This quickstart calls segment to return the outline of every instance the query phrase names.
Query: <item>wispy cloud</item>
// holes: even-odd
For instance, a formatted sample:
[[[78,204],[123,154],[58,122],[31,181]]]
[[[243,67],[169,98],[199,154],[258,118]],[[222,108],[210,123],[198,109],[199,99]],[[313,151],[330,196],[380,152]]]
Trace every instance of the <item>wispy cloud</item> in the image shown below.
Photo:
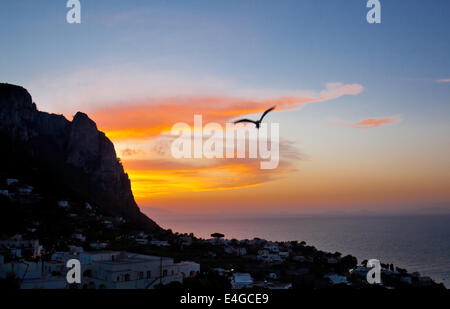
[[[448,79],[439,79],[435,82],[442,83],[450,83],[450,78],[446,78]]]
[[[92,112],[91,115],[101,129],[105,130],[110,138],[114,140],[131,139],[147,139],[157,136],[161,133],[169,130],[175,123],[180,122],[192,123],[194,114],[201,114],[205,122],[217,122],[222,124],[234,118],[245,115],[263,112],[268,107],[276,105],[278,110],[290,110],[299,108],[309,103],[320,102],[334,99],[346,95],[355,95],[363,91],[363,87],[357,84],[328,83],[324,89],[318,92],[310,92],[304,95],[281,95],[264,98],[204,95],[192,96],[180,96],[148,99],[129,102],[122,105],[115,104],[111,107],[100,108]]]
[[[365,129],[376,128],[385,125],[394,124],[400,122],[401,120],[399,117],[395,116],[390,116],[392,117],[376,118],[369,118],[361,120],[357,122],[352,123],[354,122],[338,121],[332,123],[335,125],[349,127],[359,129]]]
[[[132,181],[133,191],[138,199],[169,193],[191,191],[196,192],[251,187],[282,179],[296,170],[298,161],[305,158],[291,142],[283,141],[280,145],[280,160],[277,170],[260,170],[260,160],[229,160],[225,159],[211,160],[174,160],[168,153],[170,146],[170,139],[163,133],[168,132],[176,122],[185,122],[192,125],[194,114],[202,114],[204,123],[213,122],[223,124],[237,117],[262,112],[271,106],[276,105],[277,111],[298,109],[308,104],[332,100],[347,95],[356,95],[362,92],[364,88],[361,84],[327,83],[322,90],[290,89],[246,88],[237,83],[226,79],[203,76],[187,77],[179,73],[161,72],[145,72],[118,66],[114,69],[105,70],[89,69],[75,72],[56,78],[51,76],[32,83],[31,90],[37,93],[37,102],[46,102],[44,109],[61,112],[67,115],[81,109],[88,112],[90,116],[115,144],[117,150]]]

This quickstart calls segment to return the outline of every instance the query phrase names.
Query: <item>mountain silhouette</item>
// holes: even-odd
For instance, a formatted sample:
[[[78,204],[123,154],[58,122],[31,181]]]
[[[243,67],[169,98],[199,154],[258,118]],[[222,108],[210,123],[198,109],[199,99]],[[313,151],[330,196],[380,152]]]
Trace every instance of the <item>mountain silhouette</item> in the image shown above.
[[[97,206],[107,214],[113,216],[121,216],[131,222],[155,230],[160,230],[159,226],[141,212],[134,199],[131,189],[131,183],[120,161],[117,157],[114,145],[87,115],[78,111],[71,122],[63,116],[39,111],[27,90],[19,86],[7,84],[0,84],[0,142],[2,146],[0,157],[0,176],[12,176],[29,177],[32,172],[37,182],[46,182],[50,186],[54,187],[55,195],[75,196]]]

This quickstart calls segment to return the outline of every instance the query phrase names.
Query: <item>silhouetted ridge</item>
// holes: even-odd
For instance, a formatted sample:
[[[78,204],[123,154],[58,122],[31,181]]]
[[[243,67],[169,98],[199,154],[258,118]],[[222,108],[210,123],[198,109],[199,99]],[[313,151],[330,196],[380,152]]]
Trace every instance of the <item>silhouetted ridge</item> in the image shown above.
[[[103,132],[98,131],[96,124],[86,114],[79,112],[75,115],[71,123],[63,116],[38,111],[28,91],[22,87],[8,84],[0,84],[0,141],[4,147],[0,169],[3,174],[11,174],[11,169],[27,166],[30,161],[41,167],[71,192],[97,205],[108,214],[120,216],[138,224],[143,224],[150,228],[159,229],[158,225],[141,213],[134,199],[129,179],[116,155],[113,143],[107,138]]]

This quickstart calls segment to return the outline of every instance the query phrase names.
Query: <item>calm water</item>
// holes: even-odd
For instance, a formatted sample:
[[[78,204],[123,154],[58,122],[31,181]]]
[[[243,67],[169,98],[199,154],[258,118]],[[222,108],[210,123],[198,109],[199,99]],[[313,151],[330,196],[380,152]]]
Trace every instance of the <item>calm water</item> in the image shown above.
[[[170,228],[175,232],[193,232],[196,236],[206,238],[213,232],[220,232],[225,234],[226,238],[247,239],[258,237],[270,240],[303,240],[321,250],[334,252],[338,251],[344,254],[351,254],[357,257],[359,261],[372,258],[404,268],[411,272],[418,271],[423,275],[427,275],[439,282],[443,282],[448,289],[450,285],[450,215],[445,216],[375,217],[287,217],[266,218],[198,217],[191,216],[182,218],[172,216],[153,217],[165,228]]]

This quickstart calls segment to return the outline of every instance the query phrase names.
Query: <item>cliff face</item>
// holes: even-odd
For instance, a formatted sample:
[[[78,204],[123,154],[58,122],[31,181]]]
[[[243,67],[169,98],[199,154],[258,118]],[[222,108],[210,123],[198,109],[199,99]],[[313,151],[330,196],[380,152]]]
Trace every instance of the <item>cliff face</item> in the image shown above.
[[[132,221],[156,229],[160,229],[154,222],[141,213],[134,200],[129,179],[117,157],[113,144],[102,132],[98,131],[96,124],[85,114],[78,112],[71,123],[63,116],[38,111],[29,93],[22,87],[6,84],[0,84],[0,133],[11,141],[8,151],[17,151],[44,166],[58,182],[66,186],[78,195],[98,205],[108,214],[122,216]],[[4,164],[10,164],[7,162],[0,162],[0,166]]]

